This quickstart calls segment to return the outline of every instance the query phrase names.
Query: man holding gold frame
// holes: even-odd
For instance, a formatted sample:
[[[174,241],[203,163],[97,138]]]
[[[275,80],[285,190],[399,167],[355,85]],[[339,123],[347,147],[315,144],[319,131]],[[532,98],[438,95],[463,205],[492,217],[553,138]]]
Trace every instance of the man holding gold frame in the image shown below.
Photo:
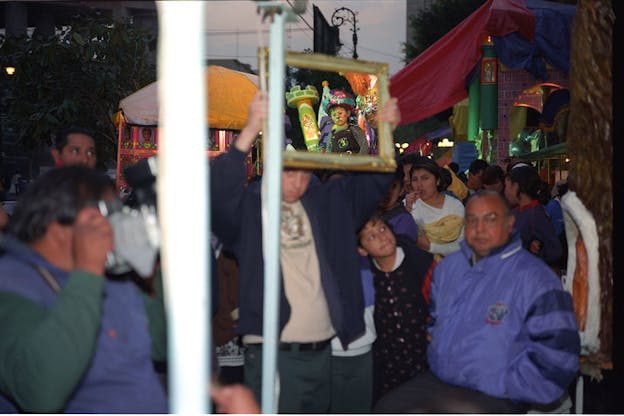
[[[298,165],[294,168],[287,166],[282,176],[282,215],[280,256],[283,282],[280,300],[280,339],[278,355],[278,368],[280,384],[279,413],[324,413],[329,409],[330,391],[330,340],[336,334],[344,347],[364,332],[362,291],[355,232],[373,212],[379,200],[385,193],[393,176],[385,173],[359,173],[318,185],[311,185],[311,172]],[[211,194],[214,232],[226,245],[234,250],[240,265],[240,316],[237,331],[242,335],[247,348],[245,368],[245,382],[260,400],[262,364],[263,274],[260,180],[245,186],[246,173],[242,162],[251,148],[268,114],[266,92],[259,91],[250,104],[248,122],[228,152],[214,160],[211,170]],[[400,116],[396,99],[385,101],[379,116],[381,123],[393,128],[398,124]],[[328,209],[345,215],[326,216]],[[379,170],[381,162],[368,170]]]

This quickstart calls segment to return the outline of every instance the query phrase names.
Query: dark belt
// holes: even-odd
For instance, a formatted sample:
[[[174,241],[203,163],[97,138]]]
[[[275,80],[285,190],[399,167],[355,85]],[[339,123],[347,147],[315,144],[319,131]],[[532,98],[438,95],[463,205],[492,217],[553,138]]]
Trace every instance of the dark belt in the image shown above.
[[[306,343],[290,343],[280,342],[279,347],[279,351],[320,351],[324,349],[330,345],[331,339],[321,341]]]

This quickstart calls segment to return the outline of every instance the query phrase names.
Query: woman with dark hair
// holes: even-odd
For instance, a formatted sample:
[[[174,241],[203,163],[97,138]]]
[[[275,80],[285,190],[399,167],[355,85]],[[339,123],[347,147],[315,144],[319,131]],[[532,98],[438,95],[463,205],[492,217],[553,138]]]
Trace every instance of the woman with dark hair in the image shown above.
[[[459,249],[459,243],[463,238],[464,205],[458,199],[443,193],[444,187],[440,172],[440,167],[432,160],[426,157],[419,157],[412,165],[410,173],[411,183],[415,200],[412,206],[411,213],[419,228],[419,237],[417,243],[420,248],[435,254],[439,257],[449,254]]]
[[[554,228],[543,206],[550,198],[548,185],[542,180],[534,168],[524,165],[517,165],[510,170],[505,181],[505,196],[512,207],[516,219],[514,227],[521,235],[523,247],[535,255],[541,258],[549,265],[556,264],[562,254],[562,247]]]

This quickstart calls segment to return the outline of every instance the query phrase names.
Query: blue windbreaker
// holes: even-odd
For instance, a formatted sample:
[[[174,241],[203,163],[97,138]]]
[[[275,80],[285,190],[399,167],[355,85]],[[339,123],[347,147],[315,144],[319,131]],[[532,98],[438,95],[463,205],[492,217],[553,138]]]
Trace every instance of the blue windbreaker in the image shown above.
[[[432,318],[430,324],[431,343],[428,348],[428,359],[431,370],[437,377],[448,383],[478,390],[492,396],[530,403],[549,403],[559,398],[575,377],[579,368],[580,341],[571,296],[563,290],[561,282],[545,263],[522,248],[521,238],[515,233],[508,243],[472,265],[472,252],[464,240],[461,244],[461,250],[444,258],[434,270],[430,293]]]

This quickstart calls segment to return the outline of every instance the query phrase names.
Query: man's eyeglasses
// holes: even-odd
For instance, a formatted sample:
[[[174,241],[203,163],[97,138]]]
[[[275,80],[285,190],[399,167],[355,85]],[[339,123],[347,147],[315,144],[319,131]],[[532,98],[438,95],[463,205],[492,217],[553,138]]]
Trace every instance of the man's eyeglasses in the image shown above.
[[[464,222],[466,228],[476,228],[481,220],[485,226],[489,228],[496,226],[499,221],[502,217],[496,213],[490,213],[480,216],[466,216]]]

